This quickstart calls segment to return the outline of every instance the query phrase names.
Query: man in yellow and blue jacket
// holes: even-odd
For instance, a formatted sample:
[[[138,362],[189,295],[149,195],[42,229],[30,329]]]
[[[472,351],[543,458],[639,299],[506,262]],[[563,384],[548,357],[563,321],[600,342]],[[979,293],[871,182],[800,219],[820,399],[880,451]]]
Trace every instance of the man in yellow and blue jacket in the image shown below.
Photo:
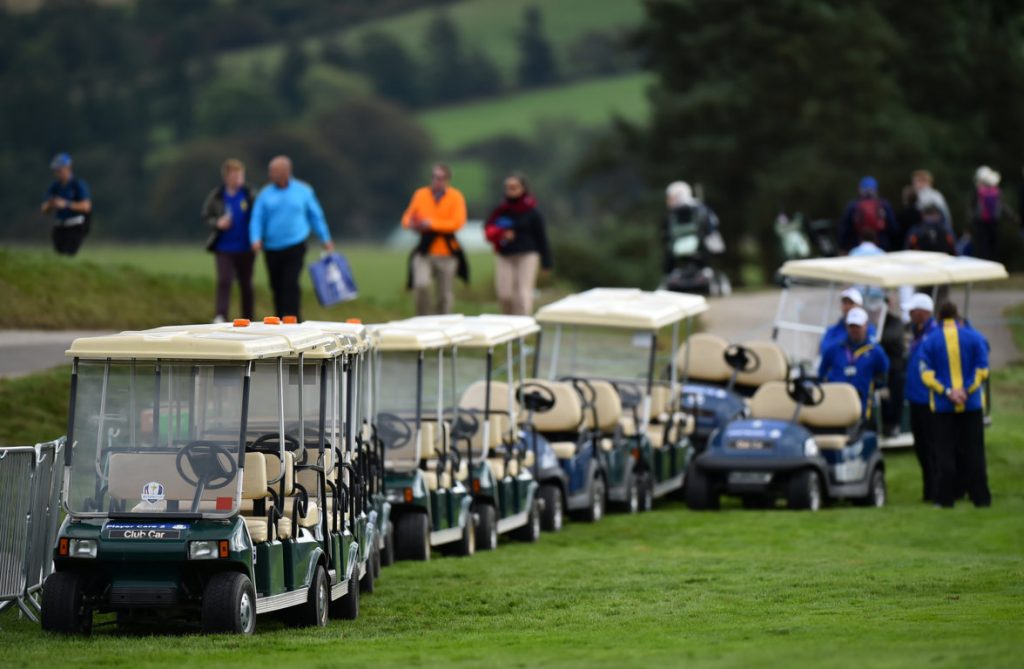
[[[983,507],[991,505],[991,495],[988,485],[984,447],[983,400],[982,385],[989,375],[987,342],[979,332],[961,322],[955,304],[945,303],[938,312],[940,325],[927,336],[921,346],[921,379],[929,392],[929,401],[933,416],[933,461],[936,477],[935,501],[940,507],[952,507],[965,488],[975,506]]]

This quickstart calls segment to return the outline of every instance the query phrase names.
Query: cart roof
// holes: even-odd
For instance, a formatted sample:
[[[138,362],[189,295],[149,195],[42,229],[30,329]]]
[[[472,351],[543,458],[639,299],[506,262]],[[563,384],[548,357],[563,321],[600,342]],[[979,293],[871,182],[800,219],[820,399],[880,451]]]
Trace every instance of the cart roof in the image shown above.
[[[156,359],[245,361],[273,357],[286,357],[300,353],[314,353],[319,349],[323,350],[334,345],[334,339],[319,331],[292,326],[234,328],[184,325],[159,328],[143,331],[128,331],[117,334],[76,339],[66,352],[66,356],[87,359]]]
[[[371,347],[373,343],[373,339],[367,326],[359,323],[317,321],[304,321],[303,326],[311,327],[326,333],[344,338],[345,351],[351,353],[363,352]]]
[[[418,351],[431,350],[460,344],[470,337],[463,327],[456,321],[437,322],[426,319],[410,319],[369,326],[376,339],[378,349],[382,351]]]
[[[571,324],[647,330],[655,330],[707,311],[707,302],[702,296],[664,291],[646,291],[628,288],[596,288],[578,294],[572,295],[541,308],[536,315],[537,321],[543,324]]]
[[[532,316],[518,315],[482,314],[474,318],[484,321],[491,321],[506,324],[516,329],[518,337],[525,337],[536,333],[540,331],[540,326]]]
[[[955,257],[942,253],[915,251],[901,251],[874,256],[866,256],[793,260],[785,263],[779,271],[783,276],[825,282],[876,286],[886,288],[908,285],[914,286],[955,284],[1006,279],[1009,273],[1001,263],[965,256]]]
[[[532,317],[524,316],[466,316],[459,314],[438,316],[427,316],[412,318],[402,322],[411,325],[448,329],[456,326],[464,330],[467,338],[459,343],[460,347],[477,348],[488,348],[510,342],[538,331],[540,327]]]

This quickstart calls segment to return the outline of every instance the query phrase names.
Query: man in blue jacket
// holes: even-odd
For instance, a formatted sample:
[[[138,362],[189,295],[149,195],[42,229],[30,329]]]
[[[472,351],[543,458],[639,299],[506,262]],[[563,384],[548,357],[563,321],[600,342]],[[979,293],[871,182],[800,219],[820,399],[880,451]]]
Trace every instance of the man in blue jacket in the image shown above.
[[[322,209],[311,186],[293,177],[291,160],[286,156],[276,156],[269,164],[270,183],[261,190],[254,203],[249,230],[251,246],[254,253],[264,251],[266,265],[274,298],[275,311],[278,316],[294,316],[301,322],[299,278],[303,267],[307,240],[312,231],[320,239],[326,252],[334,249]]]
[[[89,233],[92,204],[90,191],[86,182],[73,174],[71,156],[66,153],[59,153],[51,160],[50,167],[56,177],[48,189],[41,207],[42,213],[55,215],[54,227],[51,234],[55,251],[62,255],[73,256],[77,253],[84,238]]]
[[[818,350],[823,353],[834,345],[842,342],[846,339],[847,333],[846,315],[855,307],[863,307],[864,303],[863,294],[856,288],[850,287],[840,292],[840,305],[841,315],[837,322],[828,328],[823,335]],[[867,327],[867,337],[872,341],[877,340],[877,332],[874,324],[869,323]]]
[[[940,325],[927,335],[921,347],[922,368],[921,379],[929,391],[929,401],[933,414],[932,418],[933,452],[936,476],[935,502],[942,507],[951,508],[962,490],[960,483],[961,477],[972,502],[978,507],[991,506],[991,495],[988,485],[984,447],[983,398],[982,385],[989,375],[987,342],[981,334],[961,321],[955,305],[947,302],[939,310]]]
[[[887,377],[889,366],[889,359],[880,345],[868,339],[868,316],[866,311],[859,307],[853,307],[846,315],[847,334],[843,341],[832,345],[824,351],[818,372],[819,379],[824,382],[844,382],[853,385],[858,392],[862,403],[862,415],[866,420],[871,418],[872,399],[875,388],[883,386]]]
[[[935,502],[935,476],[933,436],[931,430],[934,421],[929,403],[929,390],[924,384],[921,375],[923,370],[922,345],[925,339],[937,326],[933,316],[934,307],[932,298],[924,293],[915,293],[903,307],[909,314],[911,323],[910,327],[912,338],[909,349],[905,391],[905,395],[910,407],[910,420],[915,452],[922,471],[923,501]]]

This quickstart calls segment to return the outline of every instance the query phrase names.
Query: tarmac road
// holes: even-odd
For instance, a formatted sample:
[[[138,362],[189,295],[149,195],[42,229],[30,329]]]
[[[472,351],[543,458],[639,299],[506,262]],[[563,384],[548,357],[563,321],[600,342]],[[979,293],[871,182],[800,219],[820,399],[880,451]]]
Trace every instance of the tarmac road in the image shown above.
[[[779,297],[779,290],[767,290],[735,294],[727,298],[710,300],[710,309],[704,318],[707,331],[715,333],[735,342],[756,339],[769,339]],[[64,353],[74,338],[108,333],[96,331],[66,331],[0,330],[0,377],[16,377],[47,369],[65,363]],[[1024,358],[1014,345],[1009,327],[1003,314],[1006,308],[1024,301],[1024,293],[1017,290],[975,290],[971,297],[970,316],[972,323],[985,334],[991,345],[991,367],[998,368]]]

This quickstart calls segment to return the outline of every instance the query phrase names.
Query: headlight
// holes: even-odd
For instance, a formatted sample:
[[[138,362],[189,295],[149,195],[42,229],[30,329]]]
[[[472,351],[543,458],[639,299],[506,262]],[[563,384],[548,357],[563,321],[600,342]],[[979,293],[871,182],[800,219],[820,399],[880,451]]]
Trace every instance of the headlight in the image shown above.
[[[808,438],[804,444],[804,452],[805,456],[816,456],[820,453],[817,445],[813,438]]]
[[[69,543],[69,557],[86,558],[97,558],[97,542],[92,539],[71,539]]]
[[[197,560],[210,559],[218,559],[218,541],[212,540],[205,540],[203,541],[191,541],[189,544],[189,559]]]

